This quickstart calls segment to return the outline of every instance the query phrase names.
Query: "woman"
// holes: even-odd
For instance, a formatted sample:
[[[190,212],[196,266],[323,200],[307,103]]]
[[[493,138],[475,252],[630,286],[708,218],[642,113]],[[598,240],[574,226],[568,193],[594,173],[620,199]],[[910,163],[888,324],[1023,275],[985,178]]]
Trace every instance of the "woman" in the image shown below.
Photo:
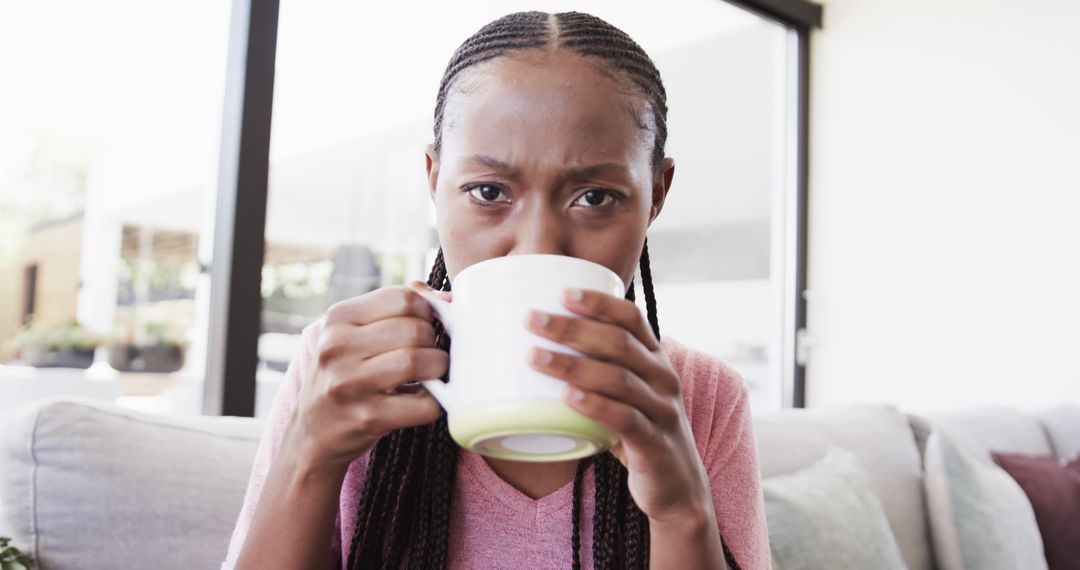
[[[585,319],[535,313],[527,325],[535,333],[579,350],[585,358],[534,350],[531,366],[567,381],[566,402],[619,435],[618,448],[588,460],[536,465],[486,458],[458,448],[448,436],[445,417],[429,393],[402,387],[416,380],[443,376],[448,369],[447,340],[416,291],[422,284],[381,289],[334,305],[303,333],[303,348],[289,368],[261,444],[225,568],[564,568],[569,567],[768,568],[770,563],[746,390],[736,375],[718,361],[660,336],[646,247],[646,229],[661,211],[674,175],[674,162],[665,156],[667,97],[653,61],[625,33],[586,13],[512,13],[482,28],[456,51],[442,80],[435,109],[434,141],[425,154],[441,249],[427,286],[448,292],[457,272],[476,262],[505,254],[548,253],[584,258],[611,268],[628,286],[627,300],[596,293],[567,292],[565,306]],[[639,266],[648,309],[647,321],[633,303],[633,280]]]

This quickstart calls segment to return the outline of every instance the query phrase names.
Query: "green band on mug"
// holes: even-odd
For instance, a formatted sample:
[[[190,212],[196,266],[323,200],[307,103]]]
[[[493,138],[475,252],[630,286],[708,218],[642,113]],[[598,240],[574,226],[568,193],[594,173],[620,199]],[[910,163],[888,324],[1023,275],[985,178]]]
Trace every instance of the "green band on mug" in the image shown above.
[[[450,434],[459,445],[480,454],[499,458],[523,461],[546,462],[576,459],[605,451],[615,443],[615,437],[608,429],[570,408],[562,401],[509,401],[474,405],[451,413],[448,422]]]

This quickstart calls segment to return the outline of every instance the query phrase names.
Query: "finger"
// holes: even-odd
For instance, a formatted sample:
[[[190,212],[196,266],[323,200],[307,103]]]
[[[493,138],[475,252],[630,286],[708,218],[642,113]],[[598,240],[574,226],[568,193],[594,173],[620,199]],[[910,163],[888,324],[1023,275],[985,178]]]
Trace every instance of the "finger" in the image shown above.
[[[662,452],[663,431],[639,410],[627,404],[589,390],[584,390],[570,386],[567,391],[565,400],[569,406],[614,432],[625,445],[646,454]]]
[[[338,359],[332,362],[328,369],[332,378],[337,379],[327,389],[331,397],[341,400],[349,400],[369,395],[373,393],[394,393],[400,384],[413,381],[439,378],[445,374],[448,368],[449,359],[446,352],[435,348],[406,347],[393,350],[363,360],[353,356]]]
[[[321,339],[320,356],[325,359],[337,358],[341,355],[358,356],[364,359],[396,349],[412,346],[417,347],[435,347],[435,333],[432,323],[414,316],[388,318],[362,326],[348,325],[332,325],[332,329]]]
[[[669,376],[651,352],[628,330],[612,323],[577,317],[570,317],[537,311],[530,311],[527,325],[530,331],[544,338],[566,346],[591,357],[619,364],[627,368],[651,384],[656,389],[668,394],[677,389],[677,379],[659,385],[659,378],[665,378]]]
[[[618,365],[589,358],[549,351],[535,346],[530,352],[530,366],[537,370],[565,381],[577,387],[592,391],[628,405],[639,410],[655,423],[665,425],[677,419],[677,414],[666,401],[641,378],[629,370]]]
[[[565,307],[576,314],[593,319],[618,325],[629,331],[650,351],[654,351],[660,348],[659,342],[650,325],[634,302],[596,291],[580,289],[566,289],[563,296],[563,303]]]
[[[387,287],[359,296],[350,298],[334,304],[326,311],[326,329],[331,325],[346,323],[357,325],[364,325],[388,318],[403,316],[412,316],[431,322],[433,318],[433,313],[428,303],[416,291],[403,287]]]
[[[443,411],[435,399],[425,392],[417,392],[382,396],[360,412],[361,419],[358,423],[357,429],[362,432],[373,433],[386,433],[398,429],[428,424],[438,419]]]

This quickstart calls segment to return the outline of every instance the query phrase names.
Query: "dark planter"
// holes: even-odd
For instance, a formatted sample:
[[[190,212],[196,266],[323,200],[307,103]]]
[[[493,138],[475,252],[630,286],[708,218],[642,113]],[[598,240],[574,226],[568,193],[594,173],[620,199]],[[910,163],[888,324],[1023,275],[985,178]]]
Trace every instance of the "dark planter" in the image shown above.
[[[144,346],[138,346],[130,344],[114,344],[107,347],[108,361],[113,369],[123,372],[139,372],[168,373],[177,371],[184,365],[184,350],[178,345],[163,344]]]
[[[94,349],[79,349],[75,348],[57,349],[53,347],[27,347],[22,350],[22,356],[29,366],[44,368],[54,368],[58,367],[84,369],[90,367],[94,359]]]
[[[106,349],[107,355],[107,361],[112,368],[119,371],[133,371],[132,364],[137,356],[137,349],[134,345],[128,344],[109,344]]]
[[[177,371],[183,366],[184,358],[184,352],[181,346],[166,344],[138,347],[138,356],[133,364],[142,364],[138,371],[147,372],[168,373]]]

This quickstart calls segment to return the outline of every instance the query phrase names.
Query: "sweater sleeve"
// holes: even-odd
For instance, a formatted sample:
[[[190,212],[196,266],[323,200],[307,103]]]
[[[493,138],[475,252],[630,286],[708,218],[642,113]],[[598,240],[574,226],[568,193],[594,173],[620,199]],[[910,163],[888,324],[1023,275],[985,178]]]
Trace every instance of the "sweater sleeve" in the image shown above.
[[[288,423],[296,407],[301,384],[311,365],[315,346],[323,324],[321,319],[306,326],[301,333],[300,347],[290,361],[279,389],[272,404],[266,426],[263,432],[255,457],[241,510],[238,517],[221,570],[233,570],[252,522],[260,494],[272,463],[278,452]],[[339,519],[329,545],[334,568],[340,567],[340,523]]]
[[[738,373],[713,356],[688,349],[672,342],[667,352],[682,381],[683,396],[698,450],[709,478],[714,506],[722,538],[743,570],[771,569],[771,565],[757,450],[754,438],[747,389]]]

